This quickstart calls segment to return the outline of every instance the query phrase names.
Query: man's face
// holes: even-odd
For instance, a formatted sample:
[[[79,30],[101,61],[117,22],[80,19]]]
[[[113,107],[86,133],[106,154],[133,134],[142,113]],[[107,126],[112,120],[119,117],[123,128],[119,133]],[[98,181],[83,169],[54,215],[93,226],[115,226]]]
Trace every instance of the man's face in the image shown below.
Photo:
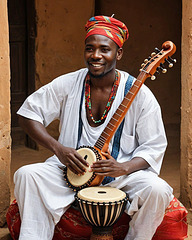
[[[122,53],[122,49],[117,46],[111,39],[102,35],[91,35],[86,39],[85,46],[84,56],[86,65],[89,70],[90,75],[97,78],[101,77],[105,75],[113,70],[115,70],[116,66],[116,61],[121,59]]]

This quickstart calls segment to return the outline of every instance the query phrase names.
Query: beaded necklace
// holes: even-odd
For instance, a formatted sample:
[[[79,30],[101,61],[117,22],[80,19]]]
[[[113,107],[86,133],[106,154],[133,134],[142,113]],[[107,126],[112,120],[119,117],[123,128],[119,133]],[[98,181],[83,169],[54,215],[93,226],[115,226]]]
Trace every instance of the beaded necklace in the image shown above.
[[[116,95],[117,89],[119,85],[120,77],[119,71],[118,73],[116,70],[115,75],[115,79],[112,88],[111,93],[109,98],[105,109],[103,113],[103,114],[99,120],[95,120],[93,117],[92,112],[91,102],[90,89],[90,76],[91,75],[87,74],[85,82],[85,106],[88,108],[90,117],[93,122],[95,123],[99,123],[107,117],[107,113],[108,113],[111,107],[113,101]]]

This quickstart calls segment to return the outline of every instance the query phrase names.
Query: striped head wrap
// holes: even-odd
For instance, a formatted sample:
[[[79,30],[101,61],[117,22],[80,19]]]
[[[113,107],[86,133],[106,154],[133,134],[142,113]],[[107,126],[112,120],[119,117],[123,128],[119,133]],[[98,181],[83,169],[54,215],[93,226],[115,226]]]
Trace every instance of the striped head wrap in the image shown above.
[[[97,34],[99,35],[103,35],[111,39],[120,47],[122,47],[125,41],[128,39],[129,35],[128,30],[125,24],[122,22],[112,17],[100,16],[96,16],[89,19],[85,26],[85,30],[87,31],[86,38],[84,39],[86,39],[91,35]]]

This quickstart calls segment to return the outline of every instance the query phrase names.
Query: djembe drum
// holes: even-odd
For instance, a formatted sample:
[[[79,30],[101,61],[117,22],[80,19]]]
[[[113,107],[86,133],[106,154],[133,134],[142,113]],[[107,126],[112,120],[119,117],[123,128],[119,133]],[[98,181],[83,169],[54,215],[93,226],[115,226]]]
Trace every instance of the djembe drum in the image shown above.
[[[76,199],[78,203],[81,212],[86,221],[92,225],[92,231],[91,240],[113,240],[112,230],[112,226],[116,223],[121,216],[125,209],[128,199],[127,194],[122,191],[118,189],[110,187],[89,187],[79,191],[76,195]]]

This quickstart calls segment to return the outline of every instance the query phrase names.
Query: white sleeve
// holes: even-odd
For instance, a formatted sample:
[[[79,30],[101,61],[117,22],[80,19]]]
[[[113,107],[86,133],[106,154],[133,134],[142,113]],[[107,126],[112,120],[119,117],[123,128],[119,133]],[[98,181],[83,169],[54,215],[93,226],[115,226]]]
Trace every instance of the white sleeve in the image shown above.
[[[138,142],[138,146],[133,153],[133,157],[141,157],[145,159],[150,165],[152,170],[159,174],[167,144],[166,133],[165,135],[164,125],[162,120],[161,109],[154,96],[151,93],[151,97],[147,98],[144,100],[142,110],[137,122],[136,127],[136,137]]]
[[[56,79],[50,83],[42,87],[28,97],[20,108],[17,113],[18,114],[25,117],[30,119],[35,120],[43,124],[45,127],[49,125],[53,120],[61,118],[60,117],[61,108],[65,101],[67,95],[62,82],[62,81],[61,77]]]

